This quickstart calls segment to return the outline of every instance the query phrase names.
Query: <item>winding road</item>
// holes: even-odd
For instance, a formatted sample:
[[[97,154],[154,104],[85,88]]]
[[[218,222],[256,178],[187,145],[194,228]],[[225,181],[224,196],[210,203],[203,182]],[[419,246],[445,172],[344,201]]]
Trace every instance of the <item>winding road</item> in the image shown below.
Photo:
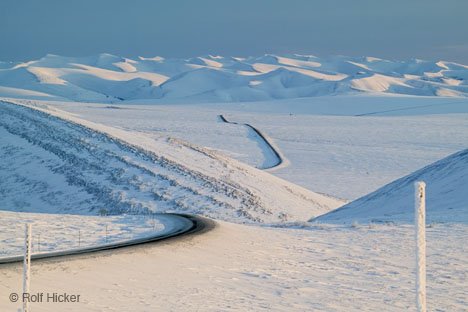
[[[9,139],[3,140],[0,152],[2,175],[0,187],[5,197],[22,198],[20,204],[3,197],[4,209],[12,211],[87,214],[91,212],[98,213],[104,206],[112,214],[152,213],[170,211],[178,211],[195,215],[200,214],[214,218],[219,218],[219,211],[223,211],[224,218],[236,218],[248,221],[258,221],[257,215],[263,216],[268,207],[264,207],[258,197],[248,187],[233,180],[209,175],[182,162],[154,153],[128,142],[132,137],[127,134],[125,141],[112,136],[31,108],[0,101],[0,129]],[[173,147],[164,140],[159,141],[147,140],[150,145],[157,145],[161,149],[171,148],[178,152],[177,147]],[[32,194],[26,197],[20,194]],[[50,178],[38,179],[46,176]]]
[[[227,119],[224,115],[220,114],[221,115],[218,115],[221,121],[225,123],[244,126],[250,129],[259,139],[263,142],[267,149],[274,157],[276,159],[273,165],[271,165],[264,167],[258,168],[263,170],[267,170],[279,167],[280,165],[284,164],[284,158],[281,154],[274,146],[264,134],[258,129],[250,124],[246,123],[240,123],[227,120]]]
[[[242,189],[216,181],[156,155],[150,154],[106,135],[33,109],[6,102],[0,100],[0,128],[4,136],[0,145],[0,151],[2,178],[0,182],[1,208],[12,211],[86,214],[99,213],[99,207],[109,207],[107,212],[113,214],[127,213],[132,214],[148,213],[150,210],[163,212],[170,209],[191,206],[194,210],[184,209],[187,214],[165,213],[154,213],[165,226],[164,230],[146,237],[113,243],[59,251],[33,254],[32,260],[45,259],[93,253],[101,251],[146,244],[206,231],[215,227],[215,222],[210,219],[196,216],[196,209],[212,209],[225,203],[215,197],[221,186],[227,199],[233,196],[231,188],[238,192],[240,200],[245,198],[240,193]],[[0,264],[16,263],[24,260],[20,255],[0,258]],[[21,201],[13,200],[20,197]],[[151,209],[152,203],[156,209]]]
[[[213,220],[198,216],[171,213],[155,214],[155,216],[161,221],[166,221],[163,223],[170,223],[170,227],[166,230],[159,232],[154,235],[141,238],[94,246],[45,253],[31,254],[31,261],[37,260],[79,255],[88,254],[102,251],[135,246],[145,244],[158,242],[172,238],[190,235],[197,233],[203,233],[214,228],[216,223]],[[0,258],[0,264],[23,262],[23,256],[14,256],[10,257]]]

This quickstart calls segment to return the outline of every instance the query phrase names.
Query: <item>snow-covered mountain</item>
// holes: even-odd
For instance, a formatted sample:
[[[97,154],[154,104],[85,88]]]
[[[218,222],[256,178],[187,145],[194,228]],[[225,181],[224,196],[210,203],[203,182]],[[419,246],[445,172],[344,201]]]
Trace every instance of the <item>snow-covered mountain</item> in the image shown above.
[[[465,149],[421,169],[407,176],[401,178],[373,192],[329,213],[314,219],[314,221],[338,223],[391,221],[400,222],[412,222],[414,215],[414,182],[419,180],[426,181],[426,196],[427,222],[445,222],[468,223],[468,207],[466,199],[468,188],[468,149]]]
[[[151,99],[162,102],[192,101],[203,102],[230,102],[281,99],[364,92],[432,96],[468,97],[468,66],[445,61],[433,62],[415,59],[407,61],[392,61],[369,57],[350,57],[338,56],[323,58],[296,54],[283,56],[269,55],[245,58],[214,56],[197,57],[188,59],[166,59],[161,57],[132,59],[106,54],[90,57],[65,57],[54,55],[48,55],[40,59],[23,63],[0,62],[0,96],[16,98],[47,99],[67,99],[77,101],[117,102],[127,100]]]

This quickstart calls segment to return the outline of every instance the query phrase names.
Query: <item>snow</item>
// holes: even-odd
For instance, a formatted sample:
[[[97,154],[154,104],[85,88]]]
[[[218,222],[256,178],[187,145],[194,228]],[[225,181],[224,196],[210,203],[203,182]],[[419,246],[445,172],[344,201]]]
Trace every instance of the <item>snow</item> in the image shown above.
[[[354,220],[358,222],[398,222],[413,223],[413,183],[419,180],[423,181],[427,184],[426,191],[427,222],[468,223],[468,208],[466,196],[468,181],[468,148],[427,166],[380,188],[374,192],[358,199],[330,213],[319,217],[315,220],[321,222],[350,222]]]
[[[170,219],[159,215],[155,217],[139,215],[97,216],[88,216],[63,214],[29,213],[0,211],[0,226],[2,230],[0,237],[0,259],[5,257],[22,255],[24,251],[24,223],[32,224],[32,250],[33,254],[52,252],[108,244],[140,238],[170,231],[173,227]]]
[[[275,112],[273,107],[270,112],[245,112],[238,110],[225,115],[231,120],[252,124],[270,136],[291,164],[273,173],[278,176],[315,191],[350,200],[364,195],[387,183],[459,150],[466,148],[468,133],[467,114],[441,115],[386,116],[372,115],[359,117],[349,116],[319,116],[297,111],[293,105],[288,105],[291,113]],[[395,103],[408,102],[406,98]]]
[[[379,92],[392,91],[389,89],[399,87],[413,88],[409,85],[405,84],[403,79],[393,78],[395,77],[389,77],[379,74],[375,74],[370,77],[358,79],[356,79],[350,84],[354,88],[363,91],[375,92]]]
[[[65,112],[37,107],[33,109],[13,104],[1,103],[0,125],[23,144],[39,150],[36,154],[28,152],[24,163],[28,165],[33,161],[44,171],[40,176],[52,176],[60,181],[55,184],[34,181],[34,175],[22,174],[18,179],[18,171],[24,170],[28,171],[27,167],[11,168],[11,174],[6,175],[6,185],[18,192],[28,191],[40,198],[27,197],[31,201],[14,206],[14,201],[22,196],[13,192],[1,199],[2,206],[15,210],[30,207],[34,211],[49,211],[60,207],[60,211],[97,211],[105,209],[112,213],[138,213],[175,211],[201,214],[215,218],[239,222],[276,222],[304,220],[324,213],[341,205],[342,201],[310,191],[221,155],[166,136],[155,138],[87,121]],[[73,187],[69,195],[61,191],[63,185]],[[37,110],[42,110],[72,122],[52,117]],[[10,149],[11,142],[6,142],[5,149]]]
[[[455,63],[442,61],[434,62],[418,60],[393,61],[372,58],[336,56],[323,58],[295,54],[285,55],[268,55],[244,58],[213,56],[205,56],[186,59],[167,59],[159,57],[131,59],[107,54],[81,58],[66,57],[49,54],[38,60],[13,64],[3,63],[0,72],[0,86],[48,94],[52,96],[74,101],[94,101],[110,103],[127,100],[150,99],[165,103],[177,101],[218,102],[239,102],[298,98],[331,95],[355,94],[360,92],[425,96],[466,97],[468,93],[468,66]],[[37,96],[31,94],[27,98],[37,100]]]
[[[167,244],[147,246],[67,259],[62,261],[32,263],[31,292],[64,292],[81,295],[80,303],[68,304],[30,304],[33,311],[108,311],[117,310],[146,311],[150,310],[173,311],[354,311],[415,311],[414,254],[414,228],[410,226],[379,225],[350,227],[330,226],[308,226],[302,229],[266,228],[221,222],[218,228],[205,234]],[[466,294],[467,266],[465,237],[468,233],[465,225],[436,225],[427,229],[428,254],[427,303],[429,310],[454,311],[465,311],[468,304]],[[18,307],[3,296],[21,289],[21,270],[19,265],[0,268],[1,311],[11,311]]]
[[[352,200],[365,195],[394,180],[466,147],[468,135],[468,106],[464,99],[389,96],[350,96],[320,97],[308,99],[228,104],[167,104],[149,105],[153,102],[108,106],[103,104],[32,101],[38,105],[46,105],[51,109],[63,110],[90,121],[157,138],[168,136],[216,151],[258,168],[264,168],[271,164],[271,154],[245,126],[222,123],[218,116],[222,114],[231,121],[250,124],[269,137],[287,161],[287,166],[276,169],[273,174],[313,191],[348,200]]]

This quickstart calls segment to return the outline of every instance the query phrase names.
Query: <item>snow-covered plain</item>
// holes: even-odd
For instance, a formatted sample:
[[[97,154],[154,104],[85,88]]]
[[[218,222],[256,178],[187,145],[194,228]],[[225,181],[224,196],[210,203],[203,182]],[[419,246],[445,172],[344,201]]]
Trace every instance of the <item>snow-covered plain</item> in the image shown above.
[[[106,105],[96,103],[27,101],[11,100],[66,111],[87,120],[156,138],[168,136],[190,142],[199,146],[207,147],[258,168],[266,167],[271,161],[271,152],[243,126],[223,123],[219,119],[219,114],[223,114],[230,120],[253,125],[271,138],[287,160],[288,165],[269,172],[311,190],[347,200],[352,200],[365,195],[390,182],[451,154],[465,148],[468,140],[468,105],[467,99],[453,99],[429,97],[391,97],[360,95],[354,96],[320,97],[302,99],[266,102],[194,104],[184,105],[165,104],[151,105],[134,104]]]
[[[31,220],[51,229],[58,221],[63,232],[81,223],[97,231],[106,220],[118,220],[114,235],[121,237],[137,217],[99,217],[87,215],[175,211],[200,214],[221,220],[213,231],[184,240],[49,262],[33,263],[32,291],[81,293],[80,304],[33,304],[34,311],[120,311],[125,310],[202,311],[414,311],[414,229],[408,222],[412,205],[410,182],[420,178],[428,180],[428,200],[437,195],[428,212],[428,305],[430,310],[466,311],[468,283],[465,239],[468,235],[465,168],[468,137],[467,67],[456,63],[413,61],[399,62],[368,58],[333,57],[325,59],[294,55],[241,59],[210,56],[185,60],[144,59],[130,60],[105,54],[88,58],[67,58],[49,55],[41,60],[18,64],[0,64],[0,101],[1,209],[17,212],[0,212],[4,224]],[[12,265],[0,267],[0,310],[16,310],[6,296],[21,289],[21,267]],[[271,163],[271,151],[243,124],[250,124],[261,130],[286,159],[281,167],[260,171]],[[385,187],[311,223],[306,221],[347,203],[368,193],[384,186]],[[2,231],[2,248],[18,238],[13,230]],[[459,151],[451,157],[386,186],[390,182]],[[335,216],[345,225],[327,224],[328,216]],[[220,114],[239,124],[222,123]],[[67,213],[64,217],[30,212]],[[143,233],[148,221],[143,218],[141,228]]]

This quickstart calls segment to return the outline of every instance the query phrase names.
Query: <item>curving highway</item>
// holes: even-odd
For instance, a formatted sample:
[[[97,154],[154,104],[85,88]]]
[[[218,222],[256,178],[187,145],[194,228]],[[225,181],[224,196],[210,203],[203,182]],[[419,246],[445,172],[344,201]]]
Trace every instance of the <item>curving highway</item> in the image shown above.
[[[0,130],[3,135],[0,146],[0,151],[2,178],[0,182],[1,197],[0,206],[9,211],[86,214],[99,214],[99,207],[109,207],[105,213],[114,214],[145,214],[157,208],[160,212],[173,211],[181,207],[189,214],[161,213],[156,217],[166,226],[164,230],[147,237],[96,246],[47,253],[33,254],[32,260],[78,255],[156,242],[172,238],[205,231],[214,227],[214,222],[208,219],[196,216],[200,210],[205,211],[219,207],[227,202],[218,199],[222,194],[227,198],[235,197],[231,189],[239,193],[238,202],[246,198],[240,194],[242,189],[208,177],[167,159],[148,152],[107,135],[34,109],[6,102],[0,100]],[[20,262],[24,259],[20,256],[0,258],[0,264]],[[14,201],[19,197],[23,201]]]
[[[250,129],[262,140],[264,144],[270,152],[275,158],[276,160],[274,164],[269,166],[258,168],[260,169],[267,170],[279,167],[281,165],[284,163],[284,158],[281,154],[267,138],[262,132],[255,127],[250,124],[246,123],[240,123],[227,120],[225,116],[221,114],[220,113],[219,117],[222,122],[232,124],[244,126]]]
[[[34,254],[31,255],[31,260],[48,259],[69,256],[80,255],[115,249],[145,244],[158,242],[172,238],[190,235],[197,233],[203,233],[214,228],[216,224],[213,220],[198,216],[172,213],[166,213],[162,214],[156,214],[157,218],[166,225],[165,230],[158,232],[154,235],[141,238],[94,246],[46,253]],[[24,261],[22,256],[0,258],[0,264],[15,263]]]
[[[0,133],[2,137],[0,149],[1,167],[2,171],[0,205],[9,211],[87,214],[91,212],[98,214],[104,206],[107,214],[144,214],[154,212],[175,211],[218,218],[221,210],[224,218],[235,218],[244,221],[258,221],[257,215],[264,216],[264,211],[270,208],[263,206],[259,197],[246,186],[233,179],[214,176],[192,165],[192,158],[179,151],[179,145],[174,145],[164,139],[156,140],[144,137],[133,138],[131,134],[112,128],[105,132],[99,127],[91,128],[79,123],[28,107],[0,101]],[[145,145],[153,147],[157,152],[140,147]],[[113,132],[119,134],[120,138],[115,137]],[[129,143],[133,140],[139,141],[135,144]],[[178,153],[177,157],[173,157],[173,153]],[[20,197],[22,202],[15,201]]]

